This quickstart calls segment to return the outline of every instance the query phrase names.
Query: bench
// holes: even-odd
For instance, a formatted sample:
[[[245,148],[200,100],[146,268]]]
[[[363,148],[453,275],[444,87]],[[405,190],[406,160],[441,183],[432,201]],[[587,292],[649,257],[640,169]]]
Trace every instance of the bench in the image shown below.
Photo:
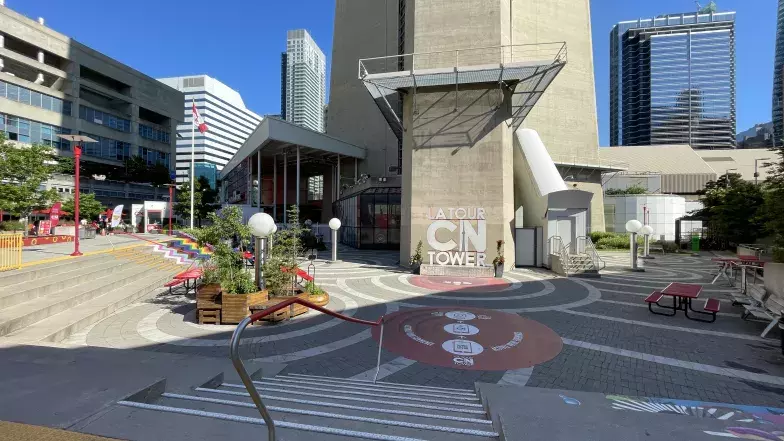
[[[169,293],[172,294],[172,289],[173,287],[181,285],[185,283],[185,279],[174,279],[164,284],[164,288],[165,287],[169,288]]]
[[[720,310],[720,300],[713,298],[708,298],[705,303],[703,309],[708,312],[712,314],[712,318],[709,322],[714,322],[718,313]]]
[[[667,316],[671,316],[675,315],[676,311],[674,309],[672,313],[665,313],[656,311],[652,308],[653,304],[657,304],[657,306],[662,306],[658,303],[665,295],[660,291],[654,291],[643,300],[648,303],[649,311],[655,314]]]
[[[649,244],[649,248],[648,246],[649,251],[659,251],[663,254],[665,254],[665,252],[663,246],[660,244]]]
[[[774,328],[784,315],[784,264],[780,263],[767,263],[764,268],[764,295],[758,303],[743,305],[745,310],[741,317],[745,320],[752,316],[758,320],[770,321],[761,334],[763,338]]]

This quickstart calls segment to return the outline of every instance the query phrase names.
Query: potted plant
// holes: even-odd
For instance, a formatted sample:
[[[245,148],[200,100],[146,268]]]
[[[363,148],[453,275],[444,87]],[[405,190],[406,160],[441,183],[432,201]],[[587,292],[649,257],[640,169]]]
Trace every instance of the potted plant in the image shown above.
[[[307,301],[315,304],[319,306],[324,306],[329,303],[329,295],[325,290],[318,286],[312,281],[308,281],[303,288],[308,295]]]
[[[414,255],[411,256],[409,264],[410,263],[412,274],[419,274],[422,261],[422,241],[420,240],[417,245]]]
[[[504,240],[497,240],[497,256],[493,260],[494,274],[496,278],[502,278],[503,276],[504,267],[505,259],[503,255],[503,250]]]
[[[265,285],[271,294],[280,297],[289,297],[301,293],[295,283],[298,266],[298,257],[302,251],[302,229],[299,223],[299,214],[296,206],[292,206],[288,212],[289,225],[284,229],[279,230],[274,234],[271,248],[263,266]]]
[[[194,231],[194,236],[200,247],[209,245],[212,250],[212,256],[208,265],[209,269],[205,275],[205,285],[210,286],[214,293],[216,282],[220,285],[220,296],[221,323],[230,324],[236,324],[250,314],[249,305],[264,302],[269,298],[266,290],[258,290],[251,274],[245,267],[242,251],[247,245],[250,238],[250,231],[242,220],[242,214],[238,206],[229,206],[224,208],[218,213],[210,213],[211,225]],[[238,249],[232,248],[232,241],[238,243]]]

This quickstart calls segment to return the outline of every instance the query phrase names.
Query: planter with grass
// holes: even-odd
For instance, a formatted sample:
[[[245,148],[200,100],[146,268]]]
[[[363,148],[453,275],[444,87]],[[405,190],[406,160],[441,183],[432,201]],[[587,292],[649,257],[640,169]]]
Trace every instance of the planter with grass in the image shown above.
[[[313,282],[307,282],[303,288],[304,292],[308,294],[307,299],[310,302],[319,306],[326,306],[329,302],[329,294],[325,290],[318,286]]]
[[[497,240],[497,256],[493,259],[494,273],[495,278],[503,278],[503,273],[504,269],[505,259],[503,255],[503,250],[504,240]]]
[[[423,245],[421,239],[417,245],[414,255],[412,255],[409,262],[412,274],[419,274],[422,262],[422,247]]]

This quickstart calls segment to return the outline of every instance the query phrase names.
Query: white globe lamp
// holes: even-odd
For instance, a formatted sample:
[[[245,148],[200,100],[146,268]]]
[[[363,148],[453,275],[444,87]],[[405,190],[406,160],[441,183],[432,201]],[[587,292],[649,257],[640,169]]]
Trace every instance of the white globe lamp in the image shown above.
[[[637,258],[637,233],[641,230],[643,226],[641,222],[635,219],[628,221],[625,225],[626,231],[630,233],[630,265],[632,271],[639,271],[638,267]]]
[[[337,218],[332,218],[328,224],[332,232],[331,236],[332,246],[332,257],[331,261],[336,263],[337,259],[337,232],[341,225],[341,221]]]
[[[642,227],[642,223],[640,221],[633,219],[634,220],[629,220],[625,225],[626,231],[630,233],[638,233]]]
[[[248,226],[251,233],[255,238],[255,278],[258,289],[264,289],[263,279],[261,270],[266,254],[264,249],[266,245],[266,238],[275,232],[276,226],[274,220],[269,214],[263,213],[255,213],[248,221]]]

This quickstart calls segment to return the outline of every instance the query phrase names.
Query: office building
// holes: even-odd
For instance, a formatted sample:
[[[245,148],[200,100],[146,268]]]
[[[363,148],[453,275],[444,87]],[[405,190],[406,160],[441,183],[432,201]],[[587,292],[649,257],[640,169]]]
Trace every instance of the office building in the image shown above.
[[[262,117],[247,109],[239,93],[217,80],[206,75],[161,78],[159,81],[184,93],[184,116],[180,115],[184,122],[177,126],[177,161],[176,170],[178,183],[188,181],[191,157],[192,131],[192,107],[194,103],[208,126],[207,133],[195,132],[195,163],[214,164],[219,172],[236,152],[261,121]]]
[[[305,29],[287,31],[287,52],[281,56],[283,91],[285,98],[285,108],[282,104],[281,114],[286,120],[315,131],[324,132],[324,107],[326,103],[326,56]]]
[[[696,149],[735,148],[735,12],[713,12],[713,7],[700,12],[664,15],[655,18],[621,22],[614,26],[611,32],[610,101],[610,145],[634,146],[666,144],[687,144]]]
[[[124,160],[140,155],[150,167],[160,163],[170,168],[174,167],[175,128],[178,121],[182,121],[183,94],[155,80],[46,26],[43,18],[33,20],[6,7],[0,1],[0,128],[8,140],[24,143],[38,143],[54,147],[59,155],[72,156],[72,145],[58,138],[56,134],[84,134],[98,141],[84,145],[82,159],[84,181],[81,188],[102,188],[94,192],[105,204],[120,203],[138,199],[140,192],[130,190],[120,181],[125,173]],[[105,181],[94,186],[89,181],[93,174],[106,177]],[[144,196],[156,197],[157,193],[151,189]]]
[[[784,139],[784,89],[783,85],[784,79],[784,0],[778,0],[777,21],[775,50],[774,69],[773,76],[774,80],[772,102],[772,111],[774,130],[774,136],[778,143]]]

